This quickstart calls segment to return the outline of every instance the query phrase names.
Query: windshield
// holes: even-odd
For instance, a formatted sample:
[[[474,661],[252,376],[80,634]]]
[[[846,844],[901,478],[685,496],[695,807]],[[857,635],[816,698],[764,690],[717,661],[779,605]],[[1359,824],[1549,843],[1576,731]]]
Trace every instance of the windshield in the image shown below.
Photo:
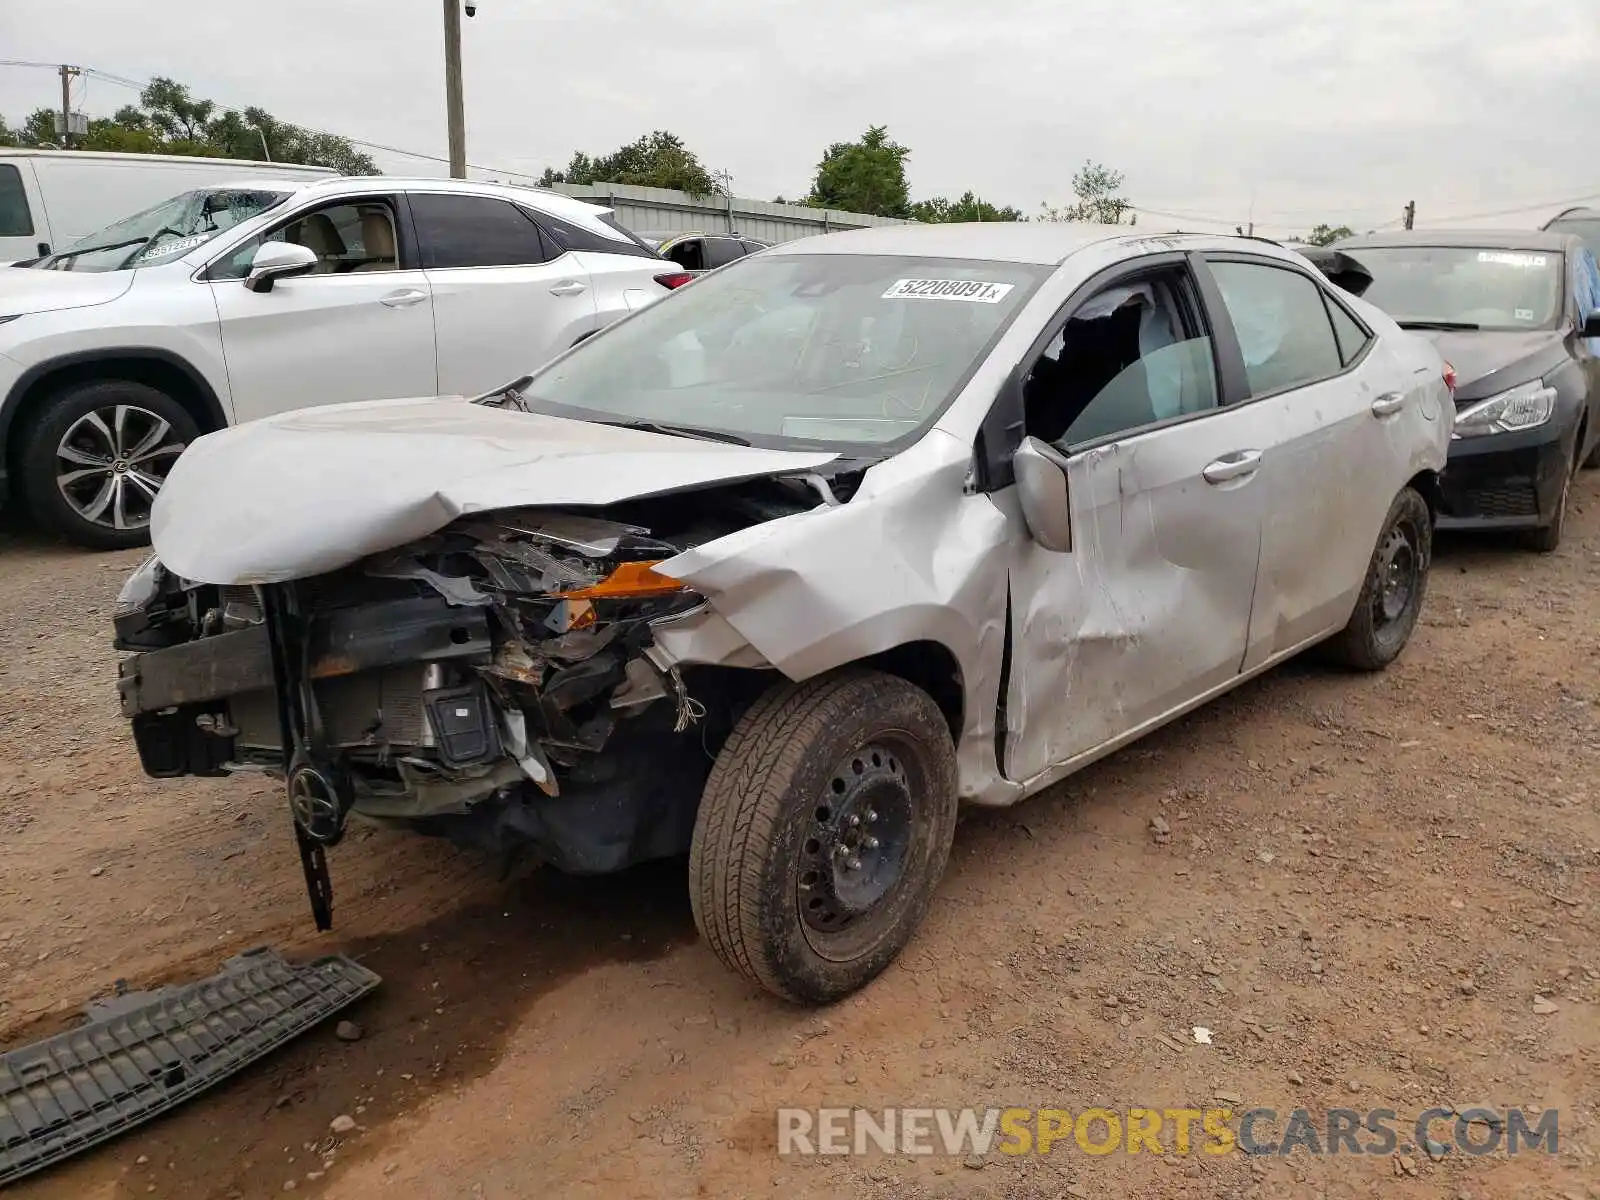
[[[935,420],[1050,268],[1006,263],[874,255],[815,254],[743,259],[651,305],[580,346],[536,375],[526,392],[531,408],[612,423],[662,424],[767,446],[817,445],[844,448],[908,440]]]
[[[186,192],[113,224],[70,245],[38,263],[40,269],[82,272],[109,272],[172,261],[232,227],[275,206],[291,194],[285,190],[231,189],[200,189]]]
[[[1343,252],[1366,268],[1374,278],[1362,298],[1382,309],[1402,325],[1438,325],[1501,330],[1551,328],[1559,315],[1562,296],[1562,256],[1559,252],[1493,248],[1408,246],[1358,247],[1343,248]]]

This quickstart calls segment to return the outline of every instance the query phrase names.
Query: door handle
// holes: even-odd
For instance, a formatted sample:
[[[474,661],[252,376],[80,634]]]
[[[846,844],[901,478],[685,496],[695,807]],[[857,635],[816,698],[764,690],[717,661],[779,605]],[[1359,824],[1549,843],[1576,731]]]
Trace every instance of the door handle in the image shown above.
[[[1371,410],[1375,416],[1382,417],[1390,416],[1398,412],[1404,407],[1406,396],[1400,392],[1387,392],[1374,399],[1371,405]]]
[[[1235,451],[1218,459],[1207,465],[1202,472],[1203,477],[1208,483],[1217,484],[1250,476],[1258,469],[1262,455],[1260,450]]]
[[[550,294],[557,296],[571,296],[579,294],[586,290],[587,285],[581,281],[573,280],[564,280],[550,288]]]
[[[379,302],[386,306],[393,307],[406,307],[427,299],[428,293],[423,290],[412,288],[398,290],[381,297]]]

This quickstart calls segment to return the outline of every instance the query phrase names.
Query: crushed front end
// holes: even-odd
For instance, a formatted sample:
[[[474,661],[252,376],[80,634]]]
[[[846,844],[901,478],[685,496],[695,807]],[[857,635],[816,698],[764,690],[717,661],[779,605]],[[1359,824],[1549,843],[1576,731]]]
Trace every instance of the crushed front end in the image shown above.
[[[512,855],[522,851],[569,873],[596,874],[687,851],[702,786],[731,722],[771,678],[762,670],[675,666],[654,644],[652,626],[704,613],[704,599],[654,567],[682,550],[751,524],[812,507],[817,493],[799,481],[771,480],[718,490],[714,506],[700,493],[592,511],[507,510],[459,520],[432,536],[315,578],[256,586],[213,586],[178,580],[153,559],[131,577],[118,603],[119,690],[145,772],[156,777],[260,771],[284,779],[319,927],[332,921],[324,848],[338,842],[352,814]]]

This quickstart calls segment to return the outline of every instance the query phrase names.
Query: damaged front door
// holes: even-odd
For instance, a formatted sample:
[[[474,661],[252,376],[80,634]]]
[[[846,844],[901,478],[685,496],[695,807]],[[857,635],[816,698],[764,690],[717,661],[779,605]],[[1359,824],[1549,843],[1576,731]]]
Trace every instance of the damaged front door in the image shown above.
[[[1222,408],[1213,345],[1186,265],[1175,265],[1111,283],[1076,308],[1025,377],[1023,392],[1026,431],[1066,453],[1072,548],[1052,553],[1029,539],[1020,542],[1011,570],[1011,670],[1007,695],[1003,772],[1024,782],[1155,722],[1236,677],[1244,657],[1265,503],[1255,478],[1261,450],[1249,409]]]

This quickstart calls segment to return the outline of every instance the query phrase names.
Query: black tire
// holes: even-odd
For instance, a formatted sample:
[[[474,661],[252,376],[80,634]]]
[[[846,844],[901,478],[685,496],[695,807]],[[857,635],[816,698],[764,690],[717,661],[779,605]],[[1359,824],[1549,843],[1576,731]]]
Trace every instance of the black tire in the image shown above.
[[[1576,456],[1581,450],[1581,442],[1574,449],[1574,459],[1568,466],[1557,501],[1556,509],[1550,523],[1528,532],[1525,536],[1526,545],[1536,552],[1546,554],[1554,552],[1561,545],[1570,502],[1571,490],[1578,467]]]
[[[153,387],[131,381],[104,380],[70,386],[49,398],[20,436],[19,470],[21,495],[34,518],[44,527],[74,544],[97,550],[123,549],[149,543],[148,510],[155,491],[184,446],[200,435],[196,421],[178,401]],[[58,456],[67,451],[94,458],[102,440],[109,455],[137,449],[145,433],[159,432],[162,421],[167,427],[148,457],[130,463],[108,456],[104,472],[83,458],[67,459]],[[101,486],[111,489],[120,504],[109,502],[101,521],[86,516],[101,498]],[[122,428],[130,444],[122,448],[113,415],[122,411],[127,422]],[[57,482],[77,465],[83,478],[64,487]],[[84,422],[96,413],[114,414],[97,428]],[[104,429],[113,440],[104,440],[99,430]]]
[[[1384,669],[1401,654],[1418,621],[1424,600],[1431,559],[1433,520],[1425,500],[1414,488],[1402,489],[1387,514],[1353,613],[1345,628],[1326,645],[1330,659],[1355,670],[1375,671]]]
[[[690,887],[694,920],[711,949],[727,967],[789,1001],[806,1004],[829,1004],[859,989],[888,967],[921,922],[948,859],[957,817],[957,768],[949,726],[930,696],[902,679],[875,672],[855,671],[770,689],[741,717],[713,765],[700,805],[691,846]]]

